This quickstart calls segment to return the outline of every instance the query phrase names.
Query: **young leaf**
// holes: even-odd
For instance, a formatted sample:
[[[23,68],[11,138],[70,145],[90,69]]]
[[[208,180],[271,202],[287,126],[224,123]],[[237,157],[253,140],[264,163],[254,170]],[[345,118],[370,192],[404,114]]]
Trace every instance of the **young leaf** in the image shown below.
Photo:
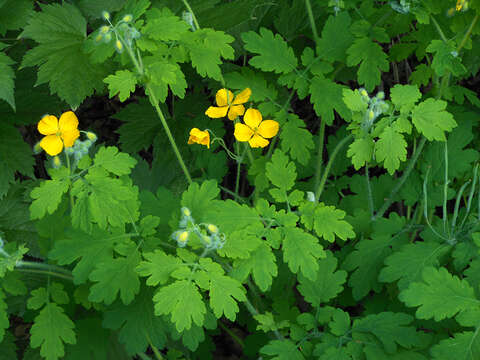
[[[418,343],[418,338],[415,327],[407,326],[412,322],[413,317],[404,313],[382,312],[383,313],[369,315],[363,318],[355,320],[352,327],[352,332],[368,332],[374,334],[382,343],[387,353],[392,354],[397,352],[397,344],[406,348],[410,348]]]
[[[273,356],[272,359],[277,360],[304,360],[304,357],[301,352],[297,349],[297,345],[293,342],[289,340],[286,339],[282,340],[272,340],[266,345],[261,348],[260,351],[263,354]]]
[[[356,138],[350,145],[347,152],[347,156],[352,158],[352,162],[356,171],[362,167],[367,163],[368,163],[372,160],[374,148],[373,141],[368,135],[367,137]]]
[[[234,273],[239,275],[242,280],[246,279],[249,274],[252,274],[254,282],[258,285],[259,289],[264,292],[271,286],[274,277],[276,277],[278,273],[275,256],[269,246],[264,243],[260,243],[260,245],[251,253],[249,257],[244,260],[236,261],[234,267]]]
[[[407,143],[402,135],[391,126],[387,126],[379,136],[379,139],[375,146],[375,154],[377,162],[384,162],[384,166],[390,175],[393,175],[396,170],[400,167],[400,162],[406,160],[407,150],[406,151]]]
[[[166,255],[163,251],[159,250],[155,250],[154,252],[148,253],[144,253],[143,256],[148,261],[141,261],[136,269],[137,273],[141,276],[148,276],[146,283],[149,286],[155,286],[159,284],[163,285],[168,282],[169,277],[171,272],[175,270],[181,263],[180,259],[171,255]]]
[[[109,147],[101,147],[97,152],[94,159],[94,165],[103,167],[106,170],[114,174],[119,176],[126,175],[130,174],[132,168],[136,165],[137,161],[129,155],[125,153],[119,152],[117,147],[111,146]]]
[[[137,82],[137,78],[131,71],[127,70],[118,70],[114,75],[110,75],[103,80],[108,85],[109,93],[109,97],[111,98],[118,94],[119,96],[119,101],[123,102],[130,97],[130,93],[134,93]]]
[[[371,91],[380,83],[381,77],[381,72],[389,71],[389,63],[387,59],[387,55],[383,52],[382,47],[367,37],[362,37],[355,40],[355,41],[347,50],[348,57],[347,58],[347,66],[354,66],[360,64],[358,71],[358,80],[359,84],[364,85],[367,91]]]
[[[83,50],[84,42],[86,38],[86,20],[75,6],[68,3],[61,4],[43,5],[42,10],[31,17],[29,23],[24,29],[20,36],[24,38],[31,38],[39,44],[27,52],[23,59],[21,67],[39,66],[36,86],[48,82],[52,94],[56,93],[59,97],[67,102],[72,108],[76,108],[88,96],[92,95],[95,89],[104,89],[102,79],[105,77],[103,67],[99,65],[93,65],[90,61],[89,56]]]
[[[206,212],[211,207],[214,202],[213,200],[217,197],[220,192],[216,180],[207,180],[200,185],[196,183],[192,183],[186,191],[182,194],[182,198],[181,205],[191,210],[193,218],[197,218]]]
[[[95,283],[90,290],[89,300],[95,302],[105,302],[108,306],[117,298],[117,294],[120,293],[120,297],[123,303],[127,305],[132,302],[136,294],[138,294],[140,287],[140,282],[137,274],[135,270],[140,261],[140,254],[136,251],[125,257],[120,257],[115,259],[111,259],[104,262],[98,263],[94,271],[90,274],[89,279]]]
[[[272,156],[271,160],[266,166],[266,175],[273,185],[277,186],[281,190],[285,192],[289,190],[294,186],[296,177],[297,177],[296,168],[294,163],[289,161],[289,158],[281,151],[277,149]]]
[[[165,7],[161,9],[153,8],[146,13],[147,21],[141,32],[154,40],[162,41],[176,41],[180,40],[183,34],[189,32],[190,27],[187,22],[176,16],[171,13],[168,8]]]
[[[139,352],[144,352],[149,345],[149,341],[158,348],[162,349],[166,341],[166,336],[168,329],[163,317],[155,316],[152,299],[153,295],[153,288],[143,288],[140,292],[129,305],[124,305],[118,302],[106,311],[104,315],[103,326],[109,329],[118,330],[118,340],[125,345],[128,354],[133,355]]]
[[[327,257],[318,261],[319,266],[314,279],[309,279],[300,274],[298,278],[300,284],[296,286],[307,302],[318,308],[321,303],[326,303],[343,290],[343,284],[346,282],[347,272],[343,270],[334,271],[337,267],[337,260],[329,250],[327,253]]]
[[[12,107],[15,112],[16,108],[15,105],[14,90],[14,82],[15,74],[11,66],[15,62],[4,53],[0,51],[0,99],[4,100]]]
[[[75,266],[72,271],[74,284],[81,284],[87,281],[90,274],[98,263],[110,260],[114,257],[112,252],[118,236],[113,236],[109,233],[94,226],[92,233],[88,234],[77,230],[73,230],[67,233],[62,240],[55,242],[53,249],[49,252],[49,258],[57,261],[59,265],[65,265],[70,264],[79,259],[81,260]]]
[[[390,91],[390,96],[392,101],[396,108],[404,112],[410,111],[414,106],[417,101],[420,100],[421,96],[422,96],[417,86],[409,85],[404,85],[396,84]]]
[[[432,318],[436,321],[452,317],[459,312],[463,310],[467,310],[471,308],[478,307],[479,301],[475,296],[473,288],[467,282],[449,273],[447,269],[443,268],[437,269],[433,267],[428,267],[423,270],[422,275],[423,282],[415,282],[410,284],[408,288],[402,291],[399,296],[400,300],[410,307],[417,307],[416,316],[419,319],[428,319]]]
[[[282,127],[282,132],[280,133],[281,145],[282,150],[286,153],[289,152],[292,159],[297,161],[303,165],[307,165],[314,147],[313,136],[305,127],[305,123],[299,117],[294,114],[289,114],[287,122]]]
[[[381,271],[379,275],[379,281],[384,282],[391,282],[399,280],[398,285],[399,289],[403,291],[412,281],[421,281],[422,272],[426,267],[437,266],[439,258],[450,248],[447,245],[434,242],[418,242],[406,245],[385,259],[385,266]]]
[[[331,331],[334,335],[341,336],[345,335],[350,329],[351,324],[351,320],[348,312],[344,312],[343,310],[339,309],[335,309],[332,316],[332,320],[329,324]]]
[[[209,273],[210,283],[209,291],[210,301],[210,305],[216,317],[219,318],[224,314],[227,319],[234,322],[239,309],[236,301],[245,301],[245,290],[239,281],[227,276],[215,273]]]
[[[413,123],[419,132],[423,134],[429,141],[435,140],[440,141],[446,141],[444,131],[450,131],[458,125],[449,112],[445,111],[447,104],[445,101],[430,98],[414,107],[412,114],[412,119]]]
[[[292,49],[287,44],[279,34],[274,35],[271,31],[265,28],[260,28],[260,35],[252,31],[241,34],[242,39],[245,44],[245,49],[252,53],[258,54],[250,59],[249,64],[264,71],[273,71],[276,73],[288,73],[294,70],[297,66],[297,59]]]
[[[177,331],[181,332],[192,328],[192,320],[197,326],[202,326],[205,318],[206,308],[201,295],[197,287],[192,281],[186,280],[179,280],[169,285],[161,288],[153,298],[155,305],[155,315],[166,315],[171,314],[171,320],[175,324]]]
[[[285,236],[282,247],[283,253],[283,258],[293,273],[298,273],[299,271],[307,278],[313,281],[316,277],[319,266],[317,260],[326,256],[322,246],[318,242],[317,238],[299,228],[294,228],[286,227],[283,229]]]
[[[76,337],[74,331],[75,325],[65,313],[63,309],[54,303],[47,303],[47,304],[34,319],[34,323],[30,330],[30,344],[33,349],[41,346],[40,353],[46,360],[55,360],[61,358],[65,355],[64,348],[64,343],[69,344],[76,344]]]

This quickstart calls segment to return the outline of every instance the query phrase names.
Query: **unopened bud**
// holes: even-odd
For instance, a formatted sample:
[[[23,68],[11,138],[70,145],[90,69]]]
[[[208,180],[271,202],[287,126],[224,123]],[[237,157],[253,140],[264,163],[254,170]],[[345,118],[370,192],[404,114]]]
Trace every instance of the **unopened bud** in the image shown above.
[[[59,157],[58,156],[54,156],[53,159],[53,166],[56,168],[60,167],[61,163],[61,161]]]
[[[42,150],[41,145],[40,147],[40,142],[38,142],[34,145],[33,150],[33,152],[35,155],[39,154]]]
[[[377,99],[383,100],[385,96],[384,92],[383,91],[379,91],[381,92],[378,92],[376,98],[377,96]]]
[[[133,20],[133,16],[129,14],[127,15],[125,15],[122,20],[125,22],[127,22],[127,23]]]
[[[365,97],[368,97],[368,94],[366,90],[365,89],[361,89],[363,90],[360,90],[360,94]]]
[[[374,110],[370,110],[369,113],[369,119],[372,120],[375,116],[374,112],[372,111]]]
[[[97,137],[95,133],[91,132],[86,132],[86,134],[87,138],[93,142],[95,142],[97,139]]]
[[[108,33],[103,36],[105,37],[103,37],[105,42],[108,43],[110,42],[112,37],[110,33]]]
[[[98,42],[102,41],[103,37],[104,36],[100,33],[95,37],[95,41]]]
[[[100,32],[103,34],[105,34],[109,32],[110,28],[110,26],[105,25],[101,27],[100,28]]]
[[[179,232],[177,239],[178,241],[182,243],[186,243],[188,239],[189,233],[188,231],[184,231],[180,233]]]
[[[102,13],[102,17],[106,20],[108,21],[110,19],[110,15],[107,11],[103,11]]]
[[[115,48],[116,46],[117,51],[121,53],[123,50],[123,45],[120,40],[117,39],[115,43]]]
[[[208,231],[209,231],[214,234],[218,233],[218,227],[213,224],[208,224],[207,227]]]
[[[191,216],[191,212],[188,208],[184,207],[181,210],[183,215],[187,217],[190,217]]]

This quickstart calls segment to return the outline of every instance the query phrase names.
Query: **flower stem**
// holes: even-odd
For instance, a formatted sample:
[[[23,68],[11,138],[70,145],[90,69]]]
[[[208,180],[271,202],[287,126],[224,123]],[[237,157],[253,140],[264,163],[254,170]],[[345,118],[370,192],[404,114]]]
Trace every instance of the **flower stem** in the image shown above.
[[[315,173],[314,184],[314,188],[318,188],[319,182],[320,180],[321,170],[323,163],[324,140],[325,129],[325,125],[326,125],[324,120],[322,116],[320,119],[320,127],[319,140],[317,156],[317,164]]]
[[[188,170],[179,151],[175,141],[167,123],[165,117],[158,104],[158,101],[155,96],[151,87],[147,83],[146,88],[148,92],[151,104],[153,105],[161,121],[163,127],[165,131],[179,163],[186,177],[189,184],[192,184],[192,179]]]
[[[244,349],[245,345],[242,339],[239,337],[224,324],[220,321],[218,321],[219,326],[243,349]]]
[[[310,0],[305,0],[305,4],[306,6],[307,12],[312,30],[313,35],[315,43],[318,44],[319,36],[318,38],[318,33],[315,22],[311,5]]]
[[[71,272],[63,268],[53,265],[38,262],[26,261],[18,261],[16,265],[16,270],[23,272],[35,273],[52,276],[68,280],[73,282],[73,277]]]
[[[457,48],[456,51],[458,52],[463,48],[471,34],[479,18],[479,16],[478,11],[476,15],[470,25],[461,42]]]
[[[192,19],[194,23],[195,27],[197,30],[201,28],[200,27],[196,17],[192,9],[187,0],[182,0],[185,6],[192,16]]]
[[[368,200],[369,208],[370,212],[370,216],[373,217],[374,213],[374,203],[373,194],[372,192],[370,180],[368,163],[366,163],[365,168],[365,174],[367,190]]]
[[[66,152],[65,155],[68,169],[69,171],[69,176],[72,176],[72,172],[70,158],[68,154]],[[69,193],[69,194],[71,210],[73,211],[74,205],[74,199],[72,194],[70,190]]]
[[[317,202],[318,202],[323,191],[329,172],[335,158],[343,146],[353,138],[353,135],[348,135],[337,144],[328,162],[319,185],[317,189],[315,198]]]

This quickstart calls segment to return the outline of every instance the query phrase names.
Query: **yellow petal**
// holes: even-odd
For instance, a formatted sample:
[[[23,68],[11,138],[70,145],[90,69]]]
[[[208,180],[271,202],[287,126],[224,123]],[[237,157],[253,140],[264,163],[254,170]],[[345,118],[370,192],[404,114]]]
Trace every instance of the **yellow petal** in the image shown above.
[[[232,103],[234,98],[234,97],[233,93],[229,90],[223,88],[223,89],[218,90],[216,94],[216,102],[219,107],[226,106]]]
[[[229,110],[228,113],[228,118],[233,121],[238,116],[244,115],[245,109],[243,105],[232,105]]]
[[[45,135],[52,135],[57,133],[59,129],[58,126],[58,120],[55,116],[51,115],[45,115],[40,121],[37,126],[38,131],[42,134]]]
[[[80,135],[80,133],[78,129],[74,129],[74,130],[67,131],[63,131],[61,134],[62,139],[65,147],[72,147],[75,141]]]
[[[209,132],[205,130],[203,131],[197,128],[193,128],[190,132],[190,136],[188,142],[188,144],[198,143],[199,144],[207,146],[209,149],[210,145],[210,136]]]
[[[246,103],[249,99],[251,95],[251,90],[250,88],[246,88],[241,92],[234,98],[233,104],[237,105]]]
[[[59,136],[55,135],[48,135],[43,138],[40,143],[40,147],[42,147],[49,155],[53,156],[57,155],[61,152],[63,148],[63,144],[62,141]]]
[[[250,128],[254,129],[258,127],[260,124],[262,120],[262,116],[260,112],[256,109],[251,108],[247,110],[246,109],[243,120],[245,124],[247,124]]]
[[[206,111],[205,114],[211,118],[219,118],[224,117],[227,115],[228,107],[229,106],[217,107],[210,106]]]
[[[249,141],[249,143],[252,148],[256,148],[258,147],[262,148],[266,147],[269,143],[269,141],[258,135],[254,135]]]
[[[243,142],[248,141],[253,136],[254,132],[251,128],[246,125],[240,123],[236,123],[235,126],[234,135],[237,140]]]
[[[71,111],[69,111],[62,114],[59,120],[59,128],[61,132],[68,131],[72,131],[77,129],[79,123],[78,119],[75,114]]]
[[[265,138],[271,138],[275,136],[278,133],[279,129],[279,123],[273,120],[265,120],[261,122],[262,123],[258,126],[257,133],[260,135]]]

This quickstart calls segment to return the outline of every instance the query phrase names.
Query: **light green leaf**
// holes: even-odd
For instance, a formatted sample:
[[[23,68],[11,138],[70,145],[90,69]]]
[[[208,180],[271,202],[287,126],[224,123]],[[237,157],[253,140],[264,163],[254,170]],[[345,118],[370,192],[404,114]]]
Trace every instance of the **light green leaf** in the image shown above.
[[[62,4],[42,5],[42,11],[29,18],[29,23],[21,34],[21,38],[31,38],[39,44],[27,52],[23,59],[21,67],[39,66],[36,86],[48,82],[52,94],[56,94],[73,108],[77,108],[86,97],[92,95],[95,89],[103,89],[103,78],[105,77],[103,65],[95,65],[90,62],[89,55],[83,51],[87,27],[86,20],[75,6],[68,3]]]
[[[402,291],[399,296],[400,300],[410,307],[417,307],[416,316],[419,319],[428,319],[432,318],[436,321],[452,317],[459,312],[463,310],[467,310],[471,308],[478,307],[479,301],[475,296],[473,288],[467,282],[449,273],[448,270],[442,267],[438,269],[432,267],[428,267],[423,270],[422,275],[423,282],[415,282],[410,284],[408,288]]]
[[[426,51],[430,53],[434,53],[433,60],[431,65],[434,70],[439,77],[445,76],[448,72],[455,76],[459,76],[465,74],[467,70],[461,61],[461,57],[454,54],[457,54],[456,44],[452,41],[446,42],[442,40],[432,40],[426,49]]]
[[[347,50],[348,57],[347,58],[347,66],[354,66],[360,64],[358,71],[358,80],[359,84],[364,85],[367,91],[372,91],[380,83],[381,77],[381,72],[389,71],[389,63],[387,59],[387,56],[383,51],[382,47],[367,37],[362,37],[355,40],[353,44]]]
[[[260,245],[251,253],[249,257],[244,260],[235,261],[234,269],[233,271],[240,276],[242,280],[245,280],[250,273],[253,277],[253,279],[261,291],[265,292],[271,285],[274,277],[276,277],[278,273],[275,256],[269,246],[264,243],[260,243]]]
[[[140,287],[140,282],[137,274],[135,270],[140,261],[140,255],[137,250],[125,257],[120,257],[115,259],[111,259],[97,264],[96,268],[91,273],[89,277],[91,281],[96,282],[90,289],[89,301],[98,302],[103,302],[108,305],[112,303],[117,298],[117,294],[120,293],[120,297],[123,303],[127,305],[132,302],[136,294],[138,294]]]
[[[371,161],[373,156],[374,146],[372,139],[368,136],[366,137],[356,138],[350,145],[347,152],[347,156],[352,158],[352,162],[356,171]]]
[[[318,263],[318,259],[327,257],[322,247],[318,242],[317,238],[299,228],[287,227],[283,230],[285,235],[282,248],[283,252],[283,258],[293,273],[297,273],[301,272],[308,279],[313,280],[316,278],[319,267]]]
[[[416,102],[420,99],[422,95],[419,90],[418,86],[410,85],[404,85],[396,84],[390,91],[390,96],[392,101],[396,108],[404,112],[410,111],[414,106]]]
[[[186,191],[182,195],[182,200],[181,202],[182,206],[187,207],[192,212],[192,216],[197,219],[208,210],[210,209],[214,202],[213,200],[217,197],[220,191],[217,184],[216,180],[207,180],[200,185],[197,183],[192,183]]]
[[[110,75],[103,80],[108,85],[109,93],[109,97],[112,98],[118,94],[120,102],[123,102],[130,97],[130,93],[134,93],[137,82],[137,78],[131,71],[127,70],[120,70],[116,71],[115,75]]]
[[[289,190],[294,186],[297,175],[296,170],[295,164],[289,161],[289,158],[281,150],[277,149],[272,156],[271,161],[267,163],[266,168],[266,175],[273,185],[277,186],[281,190],[285,192]]]
[[[187,85],[184,75],[179,65],[156,56],[145,57],[144,60],[146,71],[150,77],[149,87],[147,89],[147,94],[149,94],[151,89],[159,102],[164,103],[168,94],[169,86],[173,94],[181,98],[185,97],[185,92]]]
[[[119,152],[117,147],[112,146],[107,147],[101,147],[97,152],[94,158],[94,165],[103,167],[106,170],[114,174],[119,176],[126,175],[130,174],[132,169],[136,166],[137,161],[129,155],[125,153]]]
[[[264,71],[273,71],[276,73],[288,73],[294,70],[297,66],[297,59],[292,49],[287,44],[279,34],[274,34],[269,30],[265,28],[260,28],[260,35],[252,31],[241,34],[242,39],[245,44],[245,49],[251,53],[258,54],[250,59],[249,64]]]
[[[181,39],[182,35],[189,31],[190,27],[184,20],[172,14],[172,12],[167,8],[165,7],[161,9],[153,8],[146,13],[147,20],[145,25],[140,32],[155,40],[162,41],[177,41]]]
[[[352,111],[363,113],[367,110],[368,106],[368,102],[360,93],[359,89],[352,90],[345,87],[342,91],[342,97],[345,104],[348,108]]]
[[[306,128],[304,121],[294,114],[289,114],[287,122],[282,126],[282,130],[280,134],[281,144],[281,148],[285,153],[289,152],[290,156],[293,160],[296,160],[303,165],[307,165],[310,159],[312,151],[314,148],[313,136]]]
[[[76,344],[76,337],[74,331],[75,325],[65,313],[63,309],[54,303],[47,303],[47,304],[34,319],[34,323],[30,330],[30,344],[32,348],[37,348],[41,346],[40,353],[46,360],[55,360],[61,358],[65,355],[64,347],[64,343],[69,344]]]
[[[231,72],[224,75],[225,81],[229,88],[233,90],[242,90],[248,87],[253,91],[249,100],[257,102],[268,101],[275,101],[277,98],[277,91],[274,85],[267,81],[261,72],[254,71],[253,69],[246,67],[242,67],[239,72]]]
[[[421,64],[417,65],[415,69],[411,74],[409,80],[412,84],[419,86],[424,85],[422,86],[426,86],[429,84],[432,77],[434,73],[432,68],[426,64]]]
[[[430,141],[434,140],[441,141],[445,141],[446,139],[444,131],[450,131],[458,125],[449,112],[445,111],[447,104],[445,101],[430,98],[425,101],[420,103],[413,109],[412,116],[412,120],[417,130],[421,133]]]
[[[11,66],[15,62],[4,53],[0,52],[0,99],[4,100],[16,111],[14,93],[14,82],[15,74]]]
[[[47,213],[52,214],[58,207],[62,199],[64,193],[68,192],[69,186],[69,180],[65,179],[66,180],[44,180],[38,187],[34,188],[30,195],[34,199],[30,207],[31,219],[42,219]]]
[[[209,293],[210,299],[210,305],[216,317],[219,318],[224,314],[227,319],[234,322],[239,309],[237,302],[240,301],[245,301],[245,290],[239,281],[227,276],[213,273],[209,273],[210,281]]]
[[[139,275],[144,277],[148,276],[146,284],[150,286],[155,286],[159,284],[163,285],[163,284],[167,283],[171,272],[175,270],[181,263],[180,259],[171,255],[166,255],[163,251],[159,250],[155,250],[154,252],[148,253],[144,253],[143,256],[148,261],[141,261],[136,270]]]
[[[379,140],[375,143],[375,154],[377,162],[384,162],[384,166],[390,175],[393,175],[396,170],[400,167],[400,162],[406,161],[407,149],[406,151],[407,143],[402,134],[395,131],[393,127],[387,126],[379,136]]]
[[[266,345],[261,348],[260,351],[262,354],[272,356],[271,359],[276,360],[303,360],[305,359],[301,352],[297,349],[297,345],[293,342],[289,340],[286,339],[282,340],[272,340]]]
[[[205,304],[199,291],[195,284],[191,281],[185,280],[179,280],[169,285],[161,288],[153,298],[155,305],[155,315],[167,315],[171,314],[171,320],[175,324],[177,331],[181,332],[192,328],[192,320],[197,326],[202,326],[204,322],[206,310]]]
[[[308,303],[317,308],[320,304],[326,303],[343,290],[343,285],[346,281],[347,276],[347,272],[343,270],[339,270],[335,271],[337,267],[337,260],[329,250],[325,259],[321,259],[317,262],[319,266],[314,278],[315,279],[309,279],[300,274],[298,278],[299,282],[298,289]]]
[[[0,257],[0,278],[4,277],[7,271],[13,271],[15,267],[17,264],[17,262],[23,259],[23,255],[27,253],[29,249],[22,245],[20,245],[17,250],[14,251],[9,253],[9,257],[1,256]]]

